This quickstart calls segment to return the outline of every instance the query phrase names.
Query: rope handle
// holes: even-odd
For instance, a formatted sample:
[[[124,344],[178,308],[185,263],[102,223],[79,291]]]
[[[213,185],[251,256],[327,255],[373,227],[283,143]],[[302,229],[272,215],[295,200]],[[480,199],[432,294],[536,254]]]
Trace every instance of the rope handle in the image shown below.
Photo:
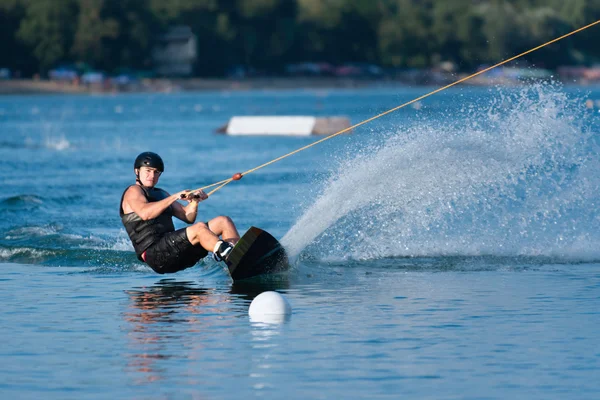
[[[237,172],[239,173],[235,173],[232,177],[215,183],[199,188],[193,190],[190,192],[195,192],[197,191],[206,189],[219,185],[218,187],[207,193],[208,198],[209,197],[214,193],[222,188],[232,181],[237,181],[241,179],[245,173],[241,173]],[[181,198],[185,198],[184,194]]]

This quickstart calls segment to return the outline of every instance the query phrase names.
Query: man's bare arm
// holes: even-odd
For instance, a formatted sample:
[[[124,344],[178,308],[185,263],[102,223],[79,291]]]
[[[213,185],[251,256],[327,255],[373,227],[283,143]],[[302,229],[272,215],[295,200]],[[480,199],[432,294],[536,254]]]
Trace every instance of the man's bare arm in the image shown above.
[[[188,193],[184,200],[189,201],[189,205],[183,206],[178,203],[173,204],[173,208],[174,216],[183,221],[189,223],[194,223],[196,219],[197,215],[197,211],[198,203],[208,198],[208,196],[202,191],[198,191],[193,193]]]
[[[179,203],[175,203],[173,206],[173,212],[175,217],[185,222],[190,223],[194,223],[196,219],[197,213],[198,201],[192,200],[187,206],[183,206]]]
[[[165,210],[179,199],[182,192],[166,197],[166,198],[156,202],[148,202],[141,188],[137,186],[131,186],[127,191],[124,197],[124,203],[143,220],[147,220],[156,218],[165,211]]]

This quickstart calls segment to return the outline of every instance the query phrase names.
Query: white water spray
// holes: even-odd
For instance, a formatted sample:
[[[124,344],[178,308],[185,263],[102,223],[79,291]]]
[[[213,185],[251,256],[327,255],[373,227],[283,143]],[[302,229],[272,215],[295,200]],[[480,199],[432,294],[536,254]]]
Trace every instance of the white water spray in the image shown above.
[[[600,180],[595,172],[600,166],[600,153],[593,139],[592,119],[586,118],[582,102],[569,100],[565,93],[553,85],[539,83],[512,94],[497,93],[491,104],[462,112],[449,120],[405,128],[367,155],[353,156],[343,163],[325,184],[322,193],[281,240],[292,256],[305,252],[317,258],[344,259],[369,259],[404,256],[484,255],[512,256],[531,255],[582,258],[600,258],[598,224],[600,216],[596,208]]]

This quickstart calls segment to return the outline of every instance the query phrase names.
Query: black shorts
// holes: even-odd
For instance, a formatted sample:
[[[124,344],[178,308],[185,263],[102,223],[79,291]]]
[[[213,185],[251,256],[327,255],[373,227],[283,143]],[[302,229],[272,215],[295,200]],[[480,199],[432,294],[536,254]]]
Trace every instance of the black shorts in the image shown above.
[[[177,272],[195,265],[198,261],[207,256],[208,252],[199,245],[195,246],[190,242],[187,236],[186,227],[172,232],[167,233],[151,246],[146,251],[145,259],[147,264],[156,272],[161,274]]]

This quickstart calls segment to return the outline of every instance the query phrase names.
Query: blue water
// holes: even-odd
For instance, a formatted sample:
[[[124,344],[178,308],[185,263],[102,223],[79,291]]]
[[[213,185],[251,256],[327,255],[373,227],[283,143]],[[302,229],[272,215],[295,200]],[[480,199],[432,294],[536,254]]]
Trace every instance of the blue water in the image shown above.
[[[13,96],[0,98],[0,265],[4,273],[0,279],[0,394],[2,398],[101,399],[291,398],[548,399],[594,399],[600,397],[600,311],[599,112],[585,107],[584,100],[600,98],[600,91],[544,84],[513,88],[455,88],[248,175],[222,189],[200,206],[199,220],[229,214],[243,232],[254,224],[280,238],[294,261],[289,274],[234,285],[222,266],[208,259],[181,273],[161,277],[137,261],[117,213],[122,190],[134,181],[132,162],[140,151],[159,151],[167,167],[158,185],[171,192],[204,186],[257,166],[316,140],[296,137],[248,138],[221,136],[213,132],[233,115],[346,115],[355,123],[427,92],[422,88],[384,87],[356,90],[304,90],[86,96]],[[248,320],[250,300],[265,290],[278,290],[294,308],[289,319],[272,325]]]

